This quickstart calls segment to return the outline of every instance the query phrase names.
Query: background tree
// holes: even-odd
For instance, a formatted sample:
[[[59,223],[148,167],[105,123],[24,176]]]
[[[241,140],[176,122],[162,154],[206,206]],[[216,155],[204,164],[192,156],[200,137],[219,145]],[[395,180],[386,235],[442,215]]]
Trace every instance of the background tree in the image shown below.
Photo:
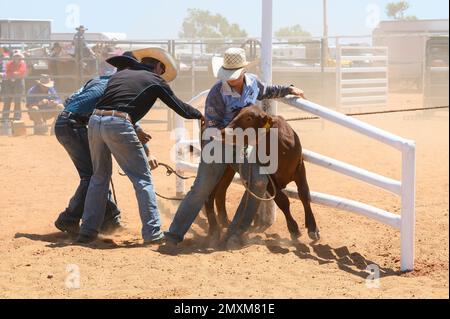
[[[410,8],[410,4],[406,1],[400,1],[398,2],[392,2],[387,4],[386,7],[386,13],[388,17],[394,20],[417,20],[417,16],[409,16],[405,15],[406,11]]]
[[[243,38],[247,37],[247,32],[237,24],[231,23],[223,16],[219,14],[212,14],[210,11],[197,9],[188,9],[188,14],[183,23],[182,30],[178,35],[182,38]]]
[[[302,37],[311,37],[311,35],[308,31],[304,30],[299,24],[293,26],[280,28],[280,29],[275,32],[275,36],[278,40],[297,37],[297,38]]]

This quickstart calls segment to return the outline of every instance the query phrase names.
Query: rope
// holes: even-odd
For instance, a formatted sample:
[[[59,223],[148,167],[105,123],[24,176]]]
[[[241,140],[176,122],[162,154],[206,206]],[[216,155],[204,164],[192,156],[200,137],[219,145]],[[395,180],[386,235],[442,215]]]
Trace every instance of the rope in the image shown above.
[[[166,168],[166,176],[170,177],[173,174],[180,178],[184,180],[194,179],[197,177],[195,176],[191,176],[185,177],[177,173],[172,167],[167,164],[163,163],[158,163],[159,166],[157,167],[162,167]],[[127,176],[127,175],[119,170],[119,175],[122,176]]]
[[[195,176],[190,176],[186,177],[182,176],[175,171],[172,167],[167,164],[163,163],[159,163],[158,167],[162,167],[166,168],[166,176],[170,176],[173,174],[180,178],[184,180],[194,179],[197,177]],[[169,197],[165,196],[155,192],[156,195],[161,198],[166,200],[175,201],[181,201],[185,198]],[[119,170],[118,172],[120,176],[127,176],[127,175]],[[113,183],[112,185],[114,194],[114,198],[115,197],[115,193]],[[112,179],[111,182],[112,184]]]
[[[113,195],[115,204],[116,204],[117,207],[118,205],[116,194],[115,187],[112,177],[110,181]]]
[[[274,200],[276,196],[276,186],[274,181],[270,175],[267,175],[268,178],[272,185],[274,192],[275,192],[274,195],[270,195],[270,197],[266,198],[264,198],[260,197],[252,192],[248,186],[246,181],[243,179],[242,168],[243,165],[239,164],[239,169],[240,179],[244,187],[249,194],[256,199],[261,201],[264,202],[268,202]],[[268,190],[265,194],[265,195],[269,193]],[[249,169],[250,171],[250,166]]]
[[[360,116],[372,115],[383,114],[397,113],[406,112],[412,112],[430,110],[434,110],[447,109],[450,107],[448,106],[438,106],[436,107],[420,108],[406,109],[398,110],[376,111],[372,112],[350,113],[344,115],[351,117]],[[317,120],[321,118],[317,116],[311,116],[309,117],[303,117],[288,119],[285,121],[290,122],[296,121],[313,120]]]
[[[173,201],[182,201],[185,199],[183,198],[171,197],[167,197],[160,194],[156,192],[155,193],[156,195],[161,198],[166,200]]]
[[[164,163],[159,163],[159,166],[165,167],[167,171],[166,172],[166,176],[171,176],[173,174],[180,178],[184,180],[194,179],[197,177],[195,176],[191,176],[185,177],[179,174],[170,166]]]

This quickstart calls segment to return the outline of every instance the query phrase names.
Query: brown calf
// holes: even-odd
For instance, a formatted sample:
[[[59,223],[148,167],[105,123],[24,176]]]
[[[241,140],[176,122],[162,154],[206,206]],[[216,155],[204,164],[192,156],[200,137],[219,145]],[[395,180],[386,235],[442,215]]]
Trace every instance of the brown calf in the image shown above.
[[[302,148],[299,137],[285,119],[279,116],[270,116],[266,113],[256,106],[244,108],[227,127],[231,129],[241,128],[245,130],[248,128],[272,128],[278,130],[278,170],[271,177],[276,185],[276,189],[269,183],[268,190],[271,194],[275,194],[275,201],[277,205],[283,212],[286,218],[288,230],[293,237],[298,238],[301,234],[297,223],[291,214],[289,198],[282,191],[290,182],[296,182],[299,197],[303,204],[305,215],[305,224],[310,238],[317,241],[320,237],[319,232],[310,204],[310,192],[306,177],[306,172],[302,154]],[[218,184],[205,205],[206,212],[210,226],[209,235],[213,237],[220,236],[219,226],[214,213],[214,199],[218,210],[219,223],[225,228],[229,223],[225,206],[225,200],[226,192],[233,179],[235,172],[230,166],[226,171],[222,179]],[[267,144],[270,145],[269,134],[266,134]]]

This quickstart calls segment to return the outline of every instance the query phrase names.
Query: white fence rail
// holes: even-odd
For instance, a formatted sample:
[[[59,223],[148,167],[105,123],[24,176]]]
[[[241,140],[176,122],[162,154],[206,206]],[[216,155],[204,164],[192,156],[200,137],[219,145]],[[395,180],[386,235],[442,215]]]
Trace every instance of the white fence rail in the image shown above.
[[[386,144],[402,152],[402,179],[398,181],[313,152],[305,150],[304,154],[305,160],[313,164],[318,165],[389,191],[401,197],[401,215],[396,214],[359,202],[326,194],[311,192],[311,198],[313,203],[343,210],[359,214],[393,227],[401,231],[401,271],[412,271],[414,267],[415,214],[415,143],[365,123],[357,119],[349,117],[314,103],[302,99],[286,98],[283,102],[294,107],[338,124]],[[185,160],[182,150],[188,144],[199,142],[185,140],[181,130],[176,130],[181,133],[177,137],[177,171],[181,174],[188,172],[196,172],[198,165]],[[177,178],[177,194],[184,194],[184,181]],[[286,193],[293,198],[298,198],[297,191],[293,189],[286,189]],[[207,92],[202,93],[190,102],[194,104],[201,98],[203,102]],[[178,118],[176,127],[180,129],[184,128],[184,119]]]

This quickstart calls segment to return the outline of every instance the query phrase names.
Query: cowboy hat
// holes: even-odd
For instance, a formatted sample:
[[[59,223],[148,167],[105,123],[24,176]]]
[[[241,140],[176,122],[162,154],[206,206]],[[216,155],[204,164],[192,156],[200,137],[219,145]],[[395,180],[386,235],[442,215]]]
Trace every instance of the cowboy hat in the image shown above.
[[[225,81],[235,80],[239,78],[245,70],[251,66],[256,64],[258,61],[251,62],[247,62],[245,50],[240,48],[231,48],[226,50],[223,58],[219,57],[213,57],[212,61],[212,65],[214,76],[219,79]]]
[[[36,81],[39,84],[45,87],[49,88],[53,88],[54,86],[54,81],[52,81],[49,75],[45,74],[41,74],[40,79]]]
[[[128,67],[135,67],[140,66],[139,62],[136,58],[131,51],[127,51],[122,54],[123,55],[114,56],[110,58],[106,59],[106,62],[120,70],[120,69],[124,69]]]
[[[80,25],[80,26],[75,29],[75,30],[80,31],[82,30],[87,31],[88,30],[84,25]]]
[[[19,51],[15,51],[12,56],[13,57],[18,57],[22,59],[24,59],[24,55]]]
[[[156,47],[149,48],[141,49],[132,51],[133,55],[142,63],[143,58],[152,58],[157,60],[164,64],[165,68],[165,73],[162,74],[161,77],[168,82],[173,81],[177,76],[178,72],[176,63],[173,57],[166,51],[160,48]]]

